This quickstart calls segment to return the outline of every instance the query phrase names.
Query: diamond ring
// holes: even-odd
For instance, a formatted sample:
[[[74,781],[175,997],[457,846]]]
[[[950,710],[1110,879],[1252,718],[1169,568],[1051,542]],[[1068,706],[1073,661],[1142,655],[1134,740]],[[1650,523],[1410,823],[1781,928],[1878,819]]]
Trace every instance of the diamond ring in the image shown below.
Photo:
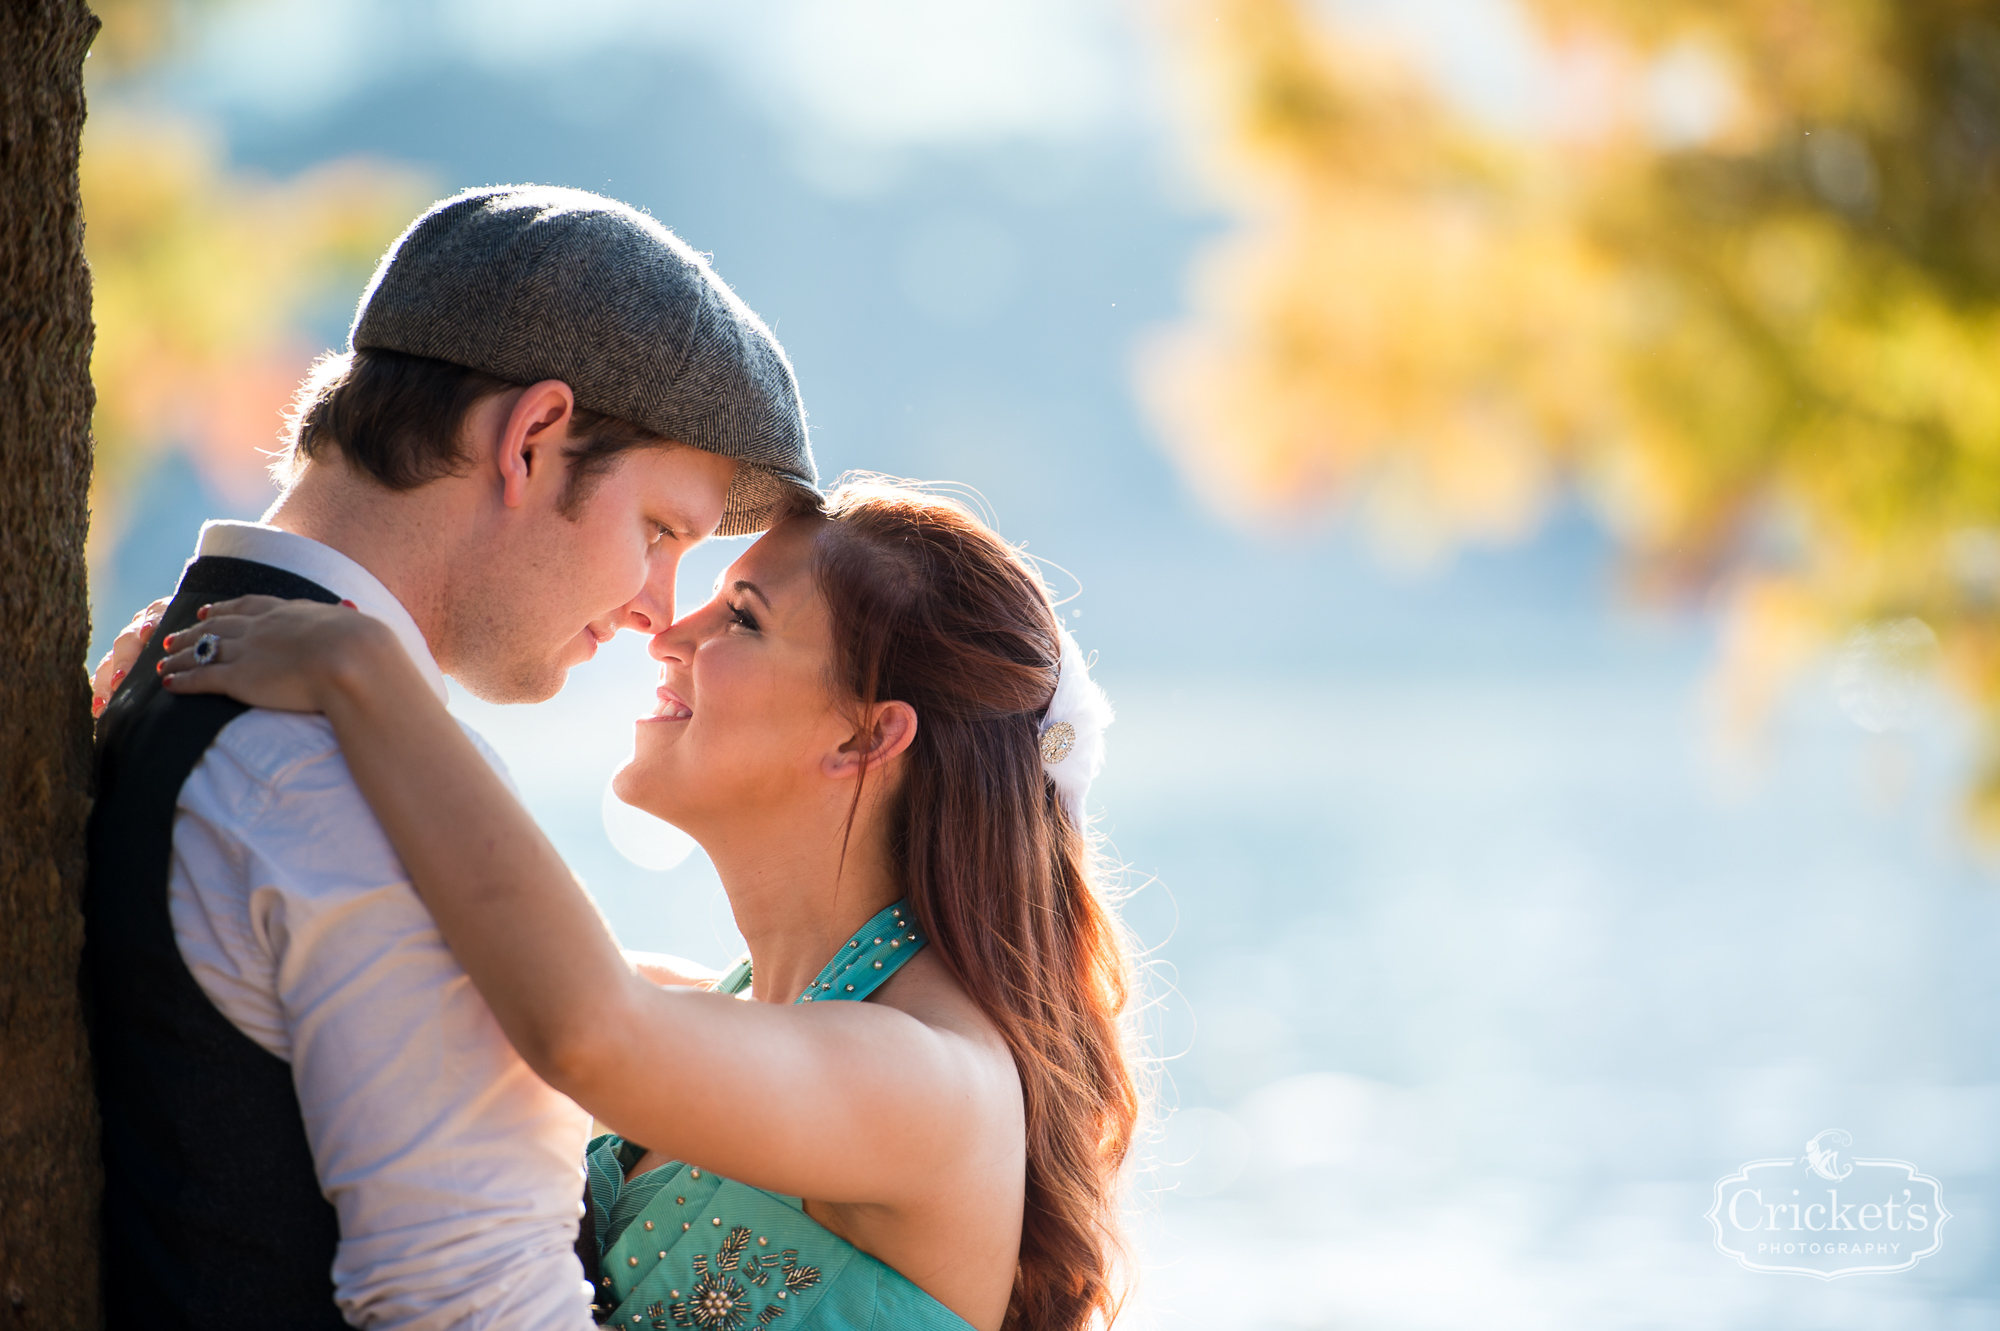
[[[192,655],[197,665],[205,666],[214,662],[219,654],[220,638],[211,632],[200,636],[194,646]]]

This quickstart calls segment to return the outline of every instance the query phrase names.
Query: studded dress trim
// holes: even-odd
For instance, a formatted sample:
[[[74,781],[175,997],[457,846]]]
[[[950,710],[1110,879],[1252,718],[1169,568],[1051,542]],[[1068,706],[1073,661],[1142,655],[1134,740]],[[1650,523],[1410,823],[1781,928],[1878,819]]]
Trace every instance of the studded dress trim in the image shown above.
[[[962,1331],[968,1325],[883,1262],[861,1251],[807,1217],[799,1200],[756,1189],[679,1161],[625,1180],[646,1149],[610,1134],[593,1140],[587,1153],[588,1197],[600,1256],[592,1277],[593,1315],[602,1325],[628,1331],[756,1331],[782,1321],[786,1331],[827,1331],[892,1326],[901,1331]],[[903,901],[872,917],[836,954],[795,1002],[865,1000],[926,943]],[[720,992],[741,993],[753,982],[747,957],[718,982]]]
[[[927,943],[904,900],[897,902],[875,915],[845,943],[809,985],[793,1001],[864,1001]],[[752,986],[752,965],[747,956],[736,963],[717,983],[717,991],[737,995]]]

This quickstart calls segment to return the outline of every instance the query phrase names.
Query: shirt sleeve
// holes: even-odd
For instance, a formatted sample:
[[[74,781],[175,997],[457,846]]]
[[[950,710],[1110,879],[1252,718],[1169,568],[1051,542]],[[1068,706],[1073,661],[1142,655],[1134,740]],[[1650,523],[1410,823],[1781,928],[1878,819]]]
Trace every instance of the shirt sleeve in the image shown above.
[[[333,1272],[337,1302],[351,1325],[386,1331],[431,1331],[439,1327],[586,1329],[591,1323],[574,1244],[589,1117],[538,1079],[509,1045],[485,1003],[448,950],[320,719],[254,711],[233,723],[203,763],[238,769],[210,787],[259,787],[261,795],[239,800],[240,819],[183,801],[183,820],[199,825],[189,838],[216,846],[206,863],[233,863],[242,909],[231,923],[207,926],[249,962],[228,968],[232,1003],[217,1005],[255,1039],[235,1010],[263,1011],[263,1044],[288,1058],[322,1190],[337,1209],[341,1235]],[[243,989],[267,993],[263,1006],[241,1002]]]

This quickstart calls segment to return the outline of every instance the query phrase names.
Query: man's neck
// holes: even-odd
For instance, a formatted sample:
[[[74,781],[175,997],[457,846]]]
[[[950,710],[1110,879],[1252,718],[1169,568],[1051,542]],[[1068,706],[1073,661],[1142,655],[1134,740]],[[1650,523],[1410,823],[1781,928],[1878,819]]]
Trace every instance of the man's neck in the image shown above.
[[[399,493],[359,477],[337,462],[314,461],[262,516],[263,523],[324,544],[360,564],[402,603],[442,665],[443,598],[449,594],[449,566],[437,533],[451,529],[439,509],[441,483]]]

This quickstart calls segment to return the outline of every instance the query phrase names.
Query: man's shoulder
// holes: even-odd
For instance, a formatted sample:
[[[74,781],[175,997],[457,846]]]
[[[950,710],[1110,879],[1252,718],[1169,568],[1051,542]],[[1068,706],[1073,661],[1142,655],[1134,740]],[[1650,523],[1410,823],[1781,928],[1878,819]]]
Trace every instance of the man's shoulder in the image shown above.
[[[254,783],[276,789],[334,781],[342,783],[350,781],[336,735],[324,716],[251,708],[220,730],[204,762],[223,758]]]
[[[338,738],[329,722],[322,715],[253,709],[232,720],[216,737],[209,756],[222,755],[249,780],[269,788],[293,790],[352,783]],[[484,737],[461,718],[456,718],[460,729],[511,788],[514,783],[503,759]]]

